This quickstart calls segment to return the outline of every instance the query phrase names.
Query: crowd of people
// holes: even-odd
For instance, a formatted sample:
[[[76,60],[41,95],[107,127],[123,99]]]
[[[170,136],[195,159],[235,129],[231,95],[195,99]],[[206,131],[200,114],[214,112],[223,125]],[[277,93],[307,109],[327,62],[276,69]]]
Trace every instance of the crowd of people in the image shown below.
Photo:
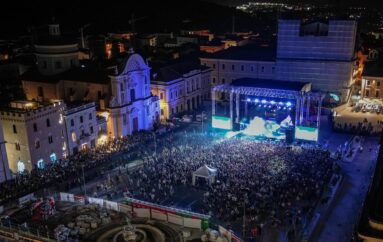
[[[376,129],[375,130],[371,122],[358,122],[358,124],[357,125],[350,123],[342,123],[344,124],[338,123],[334,124],[333,130],[340,132],[349,133],[359,134],[366,135],[376,134],[381,132],[381,129],[378,128]],[[379,127],[382,127],[381,124],[378,123]]]
[[[58,186],[64,184],[69,186],[64,188],[66,189],[77,184],[81,184],[82,168],[87,172],[93,169],[104,165],[109,166],[114,165],[111,161],[116,159],[119,155],[121,160],[121,152],[140,151],[148,141],[152,141],[154,136],[152,132],[139,132],[133,135],[121,138],[113,139],[105,144],[98,147],[87,152],[81,152],[77,154],[61,160],[57,162],[47,164],[44,169],[34,169],[30,172],[21,173],[16,175],[15,179],[0,183],[0,204],[33,192],[40,189],[46,188],[52,185]],[[96,172],[102,172],[102,169],[98,171]]]
[[[201,205],[196,207],[197,211],[205,214],[209,214],[222,221],[235,221],[242,216],[244,207],[249,223],[258,224],[266,220],[282,221],[293,216],[306,214],[312,211],[334,173],[338,168],[328,151],[310,146],[289,146],[283,143],[265,142],[234,138],[227,140],[204,134],[190,134],[186,138],[177,140],[174,136],[168,138],[173,140],[165,141],[163,148],[155,155],[150,155],[145,158],[145,164],[143,168],[128,174],[128,195],[140,199],[161,204],[179,190],[193,191],[189,189],[202,189],[203,196]],[[192,188],[192,173],[204,165],[217,169],[216,181],[211,186],[202,180],[198,183],[199,188]]]

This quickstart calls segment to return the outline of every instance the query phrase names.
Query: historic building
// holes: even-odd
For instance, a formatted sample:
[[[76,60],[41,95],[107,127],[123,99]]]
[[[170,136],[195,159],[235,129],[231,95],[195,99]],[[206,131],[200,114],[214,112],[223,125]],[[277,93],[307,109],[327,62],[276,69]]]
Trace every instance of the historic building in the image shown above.
[[[369,62],[365,62],[365,65],[364,70],[362,75],[361,92],[361,98],[382,98],[383,92],[383,63],[382,61],[378,61],[374,62],[370,61]]]
[[[78,57],[78,46],[61,36],[59,26],[55,24],[49,26],[50,33],[47,40],[43,39],[35,46],[38,63],[37,67],[26,72],[22,77],[22,85],[28,100],[40,100],[61,99],[68,103],[88,101],[95,102],[97,111],[103,113],[106,119],[108,129],[107,134],[111,137],[118,137],[131,134],[136,131],[151,129],[159,116],[159,105],[158,98],[151,95],[150,90],[150,69],[140,55],[131,50],[118,58],[102,63],[96,63],[80,64]],[[95,142],[90,139],[86,146],[92,147]],[[76,149],[75,144],[69,149],[72,154]],[[78,144],[78,134],[76,134],[76,144]],[[81,150],[82,143],[76,147]],[[67,109],[67,114],[71,112]]]
[[[37,62],[37,66],[39,71],[42,75],[52,75],[64,72],[74,67],[79,65],[79,51],[77,42],[75,40],[69,39],[64,36],[61,36],[61,33],[59,24],[49,24],[49,36],[41,37],[34,46],[35,50],[35,54]]]
[[[182,63],[173,64],[165,66],[153,71],[153,76],[152,80],[151,91],[154,95],[158,96],[160,100],[161,116],[161,120],[166,120],[177,114],[187,111],[192,111],[202,106],[204,101],[210,99],[210,75],[211,69],[205,66],[201,66],[200,64],[191,62],[180,62]]]
[[[132,52],[118,65],[116,65],[111,68],[113,72],[109,75],[110,81],[111,96],[108,109],[111,118],[108,121],[108,129],[109,135],[113,137],[130,135],[134,132],[141,130],[151,130],[154,124],[159,118],[160,107],[158,97],[151,94],[150,81],[150,69],[141,56],[138,54]]]
[[[65,124],[66,134],[66,145],[67,155],[72,155],[77,153],[80,151],[85,151],[96,147],[98,141],[99,133],[97,121],[96,111],[96,107],[94,102],[82,102],[80,103],[76,102],[74,103],[67,103],[67,107],[63,113]]]
[[[280,19],[278,27],[277,42],[276,46],[272,44],[268,45],[260,44],[249,44],[242,47],[234,47],[212,54],[206,54],[200,58],[202,64],[208,66],[213,69],[211,76],[212,86],[231,83],[234,79],[244,78],[267,79],[283,80],[295,82],[311,82],[313,90],[318,90],[331,93],[338,96],[341,100],[346,101],[350,94],[352,87],[357,76],[358,70],[356,63],[355,48],[357,25],[355,21],[349,20],[332,20],[324,22],[317,21],[309,22],[305,22],[298,20]]]
[[[28,101],[14,101],[7,107],[0,109],[0,117],[2,124],[2,129],[4,136],[5,144],[9,167],[14,173],[26,170],[30,171],[34,168],[44,168],[47,163],[54,162],[62,158],[65,153],[65,139],[66,133],[62,113],[65,108],[65,104],[61,101],[44,102],[44,103]]]
[[[8,161],[7,156],[6,149],[5,145],[6,143],[4,139],[3,133],[3,129],[1,128],[0,129],[0,183],[11,179],[11,175],[10,173]],[[2,122],[0,119],[0,127],[2,127],[3,127]]]
[[[313,90],[319,90],[332,93],[340,97],[344,102],[349,96],[351,87],[356,77],[355,48],[357,25],[356,21],[348,20],[336,20],[305,22],[299,20],[279,19],[276,70],[276,78],[290,81],[311,82]]]
[[[274,79],[275,75],[275,65],[276,67],[275,58],[275,45],[260,45],[250,44],[242,47],[232,47],[226,50],[211,54],[207,54],[200,58],[202,64],[212,69],[211,76],[211,85],[214,86],[224,84],[230,84],[233,80],[241,78],[270,79]]]

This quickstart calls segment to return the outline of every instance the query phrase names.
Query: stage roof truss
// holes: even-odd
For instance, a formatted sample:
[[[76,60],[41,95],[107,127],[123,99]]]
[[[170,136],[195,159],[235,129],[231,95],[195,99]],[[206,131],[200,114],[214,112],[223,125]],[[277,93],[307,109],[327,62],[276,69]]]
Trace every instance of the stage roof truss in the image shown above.
[[[263,88],[252,87],[238,86],[232,86],[228,84],[224,84],[213,87],[213,91],[239,94],[255,96],[264,97],[274,98],[287,99],[298,99],[302,97],[308,97],[312,100],[322,101],[324,97],[323,93],[317,92],[307,92],[288,90],[275,89]]]

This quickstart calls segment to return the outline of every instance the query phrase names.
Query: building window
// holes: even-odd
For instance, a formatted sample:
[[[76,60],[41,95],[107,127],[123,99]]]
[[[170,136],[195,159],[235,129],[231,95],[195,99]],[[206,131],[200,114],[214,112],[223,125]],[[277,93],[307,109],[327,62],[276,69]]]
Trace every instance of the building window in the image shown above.
[[[37,92],[38,90],[38,95],[39,97],[43,97],[44,96],[43,89],[41,86],[39,86]]]
[[[100,91],[97,92],[98,98],[98,99],[102,99],[102,92]]]
[[[235,68],[235,65],[232,65],[232,69],[234,72]]]
[[[70,60],[71,66],[72,67],[76,66],[75,65],[75,60],[73,59]]]
[[[94,132],[93,126],[90,126],[90,133],[93,134]]]
[[[275,67],[272,67],[272,73],[276,72],[275,71]]]
[[[46,119],[46,123],[47,127],[50,127],[50,119],[48,119],[50,118]]]
[[[13,133],[17,134],[17,130],[16,125],[13,125]]]
[[[135,89],[130,89],[130,94],[131,100],[132,102],[136,100],[135,93]]]
[[[127,123],[127,118],[126,114],[123,114],[123,124],[126,125]]]
[[[89,113],[89,120],[92,120],[92,113]]]
[[[39,149],[40,147],[40,142],[41,141],[37,140],[35,142],[35,149]]]
[[[83,123],[83,116],[80,116],[80,123]]]
[[[380,87],[380,81],[377,81],[376,84],[377,87]]]
[[[55,62],[55,68],[57,69],[61,69],[62,67],[62,63],[60,61],[56,61],[58,62]]]
[[[222,70],[225,70],[225,64],[222,64]]]
[[[261,68],[261,72],[264,72],[265,67],[263,65]]]
[[[36,122],[35,124],[34,122],[33,127],[34,132],[37,132],[38,131],[37,126]]]
[[[371,85],[370,84],[370,80],[367,80],[367,86]]]
[[[48,62],[44,61],[42,63],[42,68],[45,69],[47,68],[47,63]]]
[[[76,142],[77,139],[75,131],[74,133],[73,131],[71,135],[72,137],[72,141],[75,142]]]
[[[81,136],[85,136],[85,131],[83,127],[81,130]],[[81,138],[81,137],[80,136],[80,138]]]
[[[165,115],[164,114],[164,110],[162,108],[161,110],[161,116]]]
[[[222,82],[223,85],[225,83],[225,79],[223,77]]]
[[[365,96],[369,97],[370,92],[368,91],[370,90],[366,90],[365,92]]]
[[[183,104],[181,104],[181,111],[183,111]]]
[[[74,119],[72,119],[70,120],[71,126],[72,128],[74,125]]]
[[[214,65],[213,63],[213,69],[217,68],[216,67],[215,63]]]
[[[120,83],[120,91],[123,91],[124,90],[123,85],[123,83]]]
[[[214,76],[212,80],[213,84],[216,82],[216,78]]]
[[[48,140],[49,144],[52,144],[53,142],[53,137],[52,136],[48,136]]]
[[[161,91],[160,95],[160,99],[163,100],[163,93]]]
[[[244,71],[244,65],[241,65],[241,71]]]
[[[17,141],[15,144],[15,149],[18,151],[20,151],[21,147],[20,149],[20,145]]]
[[[380,97],[380,91],[378,90],[376,90],[375,97],[378,98]]]
[[[251,72],[255,71],[254,70],[254,66],[251,66]]]
[[[173,92],[170,92],[170,100],[174,99],[173,98]]]

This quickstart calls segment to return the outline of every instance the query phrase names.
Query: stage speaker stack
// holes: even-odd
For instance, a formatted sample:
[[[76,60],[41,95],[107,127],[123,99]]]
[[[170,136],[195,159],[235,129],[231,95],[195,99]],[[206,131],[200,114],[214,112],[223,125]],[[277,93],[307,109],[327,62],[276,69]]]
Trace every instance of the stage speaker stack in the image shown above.
[[[294,128],[288,128],[290,129],[286,129],[285,134],[286,140],[285,140],[287,144],[292,144],[294,142],[295,138],[295,132]]]
[[[234,121],[233,126],[233,131],[240,131],[240,124],[239,123],[235,123]]]

